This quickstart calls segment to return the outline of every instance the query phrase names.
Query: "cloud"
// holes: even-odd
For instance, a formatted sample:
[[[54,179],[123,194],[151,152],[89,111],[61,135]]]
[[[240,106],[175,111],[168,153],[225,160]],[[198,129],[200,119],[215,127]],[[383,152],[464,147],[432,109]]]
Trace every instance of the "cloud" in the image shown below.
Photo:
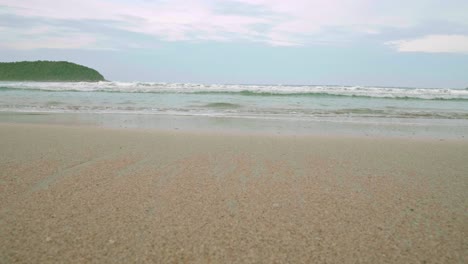
[[[0,47],[5,48],[22,50],[39,49],[97,49],[95,45],[96,39],[91,36],[87,35],[79,34],[69,34],[71,35],[56,37],[45,37],[29,41],[5,42],[0,43]]]
[[[414,39],[400,40],[387,42],[386,44],[396,48],[397,51],[402,52],[413,52],[436,53],[459,53],[468,54],[468,35],[428,35],[423,37]]]
[[[216,11],[216,1],[182,1],[178,0],[168,1],[137,1],[131,2],[121,1],[117,2],[105,0],[72,0],[62,1],[40,0],[25,0],[21,1],[5,0],[0,0],[0,9],[2,5],[8,7],[9,13],[27,18],[39,18],[51,21],[79,21],[92,20],[96,24],[106,25],[110,28],[153,36],[166,41],[207,40],[229,40],[262,39],[261,33],[254,28],[261,26],[269,27],[273,22],[271,17],[265,16],[255,16],[251,14],[228,14]]]
[[[352,38],[360,39],[364,36],[384,35],[387,28],[402,30],[420,25],[426,20],[437,21],[448,21],[453,24],[468,25],[468,20],[462,11],[468,4],[458,0],[454,0],[441,6],[438,0],[388,1],[356,0],[218,0],[117,0],[0,0],[0,26],[2,26],[2,15],[16,16],[17,19],[37,20],[38,25],[32,26],[45,28],[66,22],[74,33],[88,36],[89,41],[82,41],[83,45],[88,48],[94,44],[102,48],[102,40],[92,42],[90,38],[98,38],[92,29],[79,28],[80,23],[89,21],[101,29],[99,36],[113,38],[109,32],[121,31],[153,37],[157,40],[170,41],[254,42],[277,46],[300,46],[312,44],[348,41]],[[11,47],[15,46],[13,42],[22,40],[10,32]],[[107,41],[106,45],[112,49],[117,41]],[[30,30],[30,25],[23,25],[19,32]],[[18,46],[34,48],[33,44],[23,44]],[[133,46],[139,44],[129,40]]]
[[[0,43],[0,48],[21,50],[42,49],[109,49],[100,43],[103,37],[91,32],[83,32],[74,27],[67,26],[66,24],[59,25],[43,23],[41,20],[32,20],[24,19],[21,24],[16,24],[17,20],[10,16],[0,16],[0,18],[10,19],[11,24],[5,23],[5,25],[0,27],[0,33],[2,37],[2,41]]]

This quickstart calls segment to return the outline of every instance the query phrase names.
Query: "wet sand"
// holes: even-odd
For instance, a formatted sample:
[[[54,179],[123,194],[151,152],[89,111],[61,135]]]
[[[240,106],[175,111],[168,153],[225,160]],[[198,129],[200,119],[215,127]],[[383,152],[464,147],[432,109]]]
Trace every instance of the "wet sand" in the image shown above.
[[[179,263],[273,263],[468,263],[468,140],[455,140],[328,136],[284,136],[219,133],[147,131],[48,125],[0,124],[0,263],[47,263],[51,262],[94,263],[174,262]]]

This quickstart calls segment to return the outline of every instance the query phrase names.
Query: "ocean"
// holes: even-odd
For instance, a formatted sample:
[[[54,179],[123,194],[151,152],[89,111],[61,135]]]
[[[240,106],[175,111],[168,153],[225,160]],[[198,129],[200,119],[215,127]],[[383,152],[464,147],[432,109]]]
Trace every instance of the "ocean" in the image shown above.
[[[437,120],[449,120],[468,121],[468,89],[433,89],[390,87],[342,86],[312,85],[235,85],[132,82],[99,82],[95,83],[81,82],[0,82],[0,111],[7,112],[126,114],[151,115],[173,115],[248,118],[261,119],[287,119],[362,122],[397,122],[403,120],[411,120],[419,122],[433,122]]]

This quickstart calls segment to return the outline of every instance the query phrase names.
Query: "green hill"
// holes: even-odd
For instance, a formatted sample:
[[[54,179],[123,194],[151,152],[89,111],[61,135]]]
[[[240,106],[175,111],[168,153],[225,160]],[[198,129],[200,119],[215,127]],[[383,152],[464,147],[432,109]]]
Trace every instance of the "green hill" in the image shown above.
[[[24,61],[22,62],[0,63],[0,81],[104,81],[105,79],[100,73],[93,69],[73,63],[62,61]]]

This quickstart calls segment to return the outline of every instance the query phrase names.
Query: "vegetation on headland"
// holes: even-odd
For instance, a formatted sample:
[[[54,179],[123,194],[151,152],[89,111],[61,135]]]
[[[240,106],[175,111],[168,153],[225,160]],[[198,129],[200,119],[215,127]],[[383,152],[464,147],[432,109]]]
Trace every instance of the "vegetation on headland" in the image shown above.
[[[0,81],[78,81],[105,81],[104,77],[96,70],[77,64],[64,61],[23,61],[21,62],[14,62],[4,63],[0,62]]]

